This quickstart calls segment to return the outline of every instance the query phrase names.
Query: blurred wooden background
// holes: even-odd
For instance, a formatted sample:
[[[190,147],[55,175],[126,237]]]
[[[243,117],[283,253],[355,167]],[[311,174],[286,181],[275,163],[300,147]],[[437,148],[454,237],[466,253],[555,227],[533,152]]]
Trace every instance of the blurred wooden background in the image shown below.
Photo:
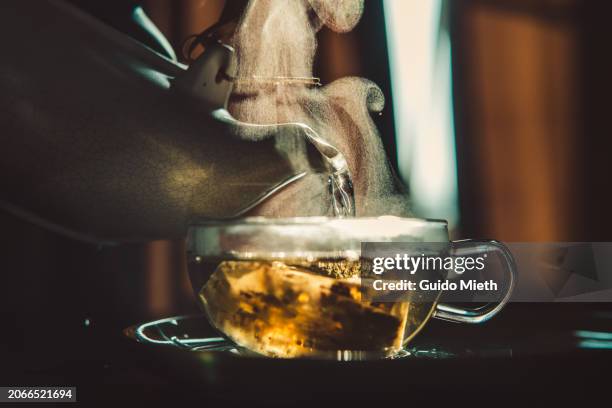
[[[610,125],[606,102],[610,96],[610,74],[612,67],[606,55],[609,35],[606,22],[612,10],[610,3],[572,0],[498,0],[487,1],[453,2],[453,26],[455,97],[460,188],[464,231],[478,237],[486,236],[508,241],[586,241],[609,240],[611,224],[608,213],[612,205],[608,179],[610,171]]]

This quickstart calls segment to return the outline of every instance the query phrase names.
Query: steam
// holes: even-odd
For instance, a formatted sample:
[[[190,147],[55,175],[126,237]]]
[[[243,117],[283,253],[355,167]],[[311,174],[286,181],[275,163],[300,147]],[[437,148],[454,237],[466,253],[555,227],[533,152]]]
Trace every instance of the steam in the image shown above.
[[[387,214],[408,215],[407,197],[399,194],[399,188],[392,174],[377,130],[371,118],[372,113],[380,112],[384,106],[384,97],[381,91],[373,82],[357,77],[343,78],[321,88],[310,87],[300,83],[247,81],[254,78],[301,77],[313,77],[312,67],[317,45],[316,33],[324,24],[338,32],[350,31],[358,22],[363,11],[363,0],[251,0],[241,21],[233,40],[238,58],[238,78],[243,79],[236,83],[229,107],[231,114],[241,121],[260,124],[295,122],[305,123],[344,154],[349,166],[354,186],[357,216],[366,216]],[[285,151],[297,150],[295,138],[287,138]],[[244,136],[256,138],[256,134],[248,134],[249,129],[244,129]],[[322,209],[328,207],[322,203]]]

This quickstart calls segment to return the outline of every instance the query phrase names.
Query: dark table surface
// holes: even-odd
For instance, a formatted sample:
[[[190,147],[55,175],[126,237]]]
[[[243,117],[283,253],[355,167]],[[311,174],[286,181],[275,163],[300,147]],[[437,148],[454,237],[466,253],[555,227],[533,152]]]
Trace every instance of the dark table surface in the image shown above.
[[[505,402],[527,396],[545,401],[564,401],[573,397],[583,401],[610,393],[612,361],[612,350],[606,348],[607,342],[588,343],[588,333],[612,333],[612,307],[608,304],[511,304],[501,315],[486,324],[471,327],[432,320],[411,345],[418,350],[445,350],[456,357],[436,358],[424,356],[394,360],[345,362],[297,360],[278,360],[235,356],[221,352],[195,352],[182,350],[175,347],[146,345],[127,338],[122,331],[94,325],[83,325],[68,338],[53,332],[40,333],[39,346],[19,352],[5,348],[1,352],[0,383],[8,385],[77,385],[79,401],[131,401],[140,403],[177,402],[222,403],[228,405],[248,403],[284,403],[298,399],[306,403],[338,400],[359,402],[376,401],[381,396],[414,400],[455,400],[464,397],[481,402]]]

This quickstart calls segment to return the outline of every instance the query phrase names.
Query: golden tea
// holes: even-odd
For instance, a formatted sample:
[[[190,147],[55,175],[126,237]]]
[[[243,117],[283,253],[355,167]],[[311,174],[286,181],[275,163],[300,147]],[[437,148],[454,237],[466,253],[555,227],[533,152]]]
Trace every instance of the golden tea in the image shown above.
[[[331,260],[303,261],[298,260],[290,262],[262,261],[220,261],[199,293],[199,299],[213,325],[240,346],[263,355],[288,358],[314,356],[342,351],[363,351],[386,355],[391,355],[400,350],[407,338],[416,332],[429,316],[433,303],[416,303],[412,302],[378,303],[364,300],[360,289],[359,262],[343,260]]]

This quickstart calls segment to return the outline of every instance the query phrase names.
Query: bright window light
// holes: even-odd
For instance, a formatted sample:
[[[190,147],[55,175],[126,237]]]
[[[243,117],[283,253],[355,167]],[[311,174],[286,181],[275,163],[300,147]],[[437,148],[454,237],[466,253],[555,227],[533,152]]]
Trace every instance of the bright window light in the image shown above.
[[[416,215],[429,218],[442,218],[448,220],[451,228],[457,225],[459,216],[452,92],[451,45],[448,29],[441,22],[445,0],[384,0],[384,4],[390,63],[398,150],[399,175],[409,183],[413,209]]]

